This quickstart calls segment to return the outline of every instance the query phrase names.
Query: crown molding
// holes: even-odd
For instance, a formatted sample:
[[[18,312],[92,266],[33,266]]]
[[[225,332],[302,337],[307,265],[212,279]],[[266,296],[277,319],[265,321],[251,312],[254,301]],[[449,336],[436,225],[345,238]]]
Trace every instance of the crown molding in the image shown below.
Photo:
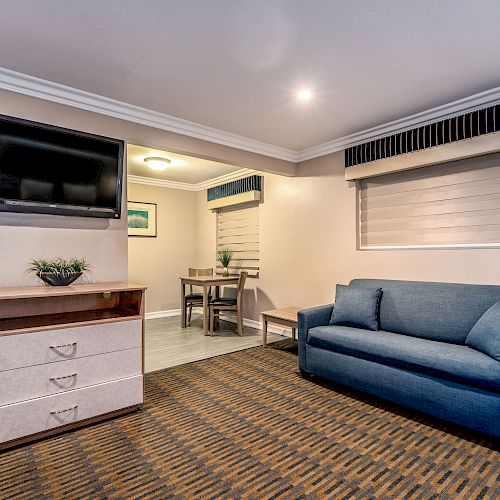
[[[130,183],[160,187],[170,188],[191,191],[197,191],[196,184],[192,184],[172,181],[147,177],[132,175],[128,175],[127,178],[128,183]]]
[[[227,174],[195,184],[172,181],[141,176],[129,175],[127,177],[128,182],[138,184],[170,188],[197,192],[228,182],[239,179],[252,174],[255,173],[255,170],[244,168],[231,173]]]
[[[300,162],[343,150],[350,147],[414,128],[428,124],[436,121],[453,117],[465,113],[500,103],[500,86],[492,89],[446,104],[400,119],[383,124],[309,148],[299,151],[297,161]]]
[[[227,146],[295,163],[334,153],[359,144],[404,131],[442,119],[448,118],[488,106],[500,103],[500,87],[495,88],[412,115],[298,151],[258,141],[137,106],[28,75],[0,67],[0,89],[6,90],[58,103],[104,115]]]
[[[292,162],[297,162],[297,152],[289,149],[248,138],[151,110],[60,84],[0,67],[0,89],[6,90],[58,103],[104,115],[164,130],[266,156]]]

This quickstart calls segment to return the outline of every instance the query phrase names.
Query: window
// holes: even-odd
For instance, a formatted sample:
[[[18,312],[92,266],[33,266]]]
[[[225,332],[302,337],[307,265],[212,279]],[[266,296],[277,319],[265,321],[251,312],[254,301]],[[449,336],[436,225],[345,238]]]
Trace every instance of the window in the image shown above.
[[[228,248],[234,252],[233,259],[228,270],[231,274],[235,274],[242,270],[247,270],[250,276],[258,276],[259,270],[259,204],[257,202],[233,207],[225,207],[217,210],[217,250]],[[222,273],[222,265],[217,261],[216,273]]]
[[[358,185],[359,203],[359,248],[364,249],[414,247],[500,246],[500,153],[479,157],[361,180]]]

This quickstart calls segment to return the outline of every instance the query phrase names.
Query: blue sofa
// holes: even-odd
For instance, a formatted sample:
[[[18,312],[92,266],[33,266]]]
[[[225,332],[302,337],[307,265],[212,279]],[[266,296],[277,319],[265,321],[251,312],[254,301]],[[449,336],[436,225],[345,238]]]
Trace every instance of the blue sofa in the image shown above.
[[[383,292],[380,304],[380,331],[372,331],[344,326],[328,325],[335,304],[301,310],[298,315],[299,343],[299,367],[304,376],[313,375],[372,394],[381,398],[496,437],[500,437],[500,362],[464,344],[470,330],[487,309],[500,300],[500,286],[382,280],[357,279],[350,282],[350,287],[382,288]]]

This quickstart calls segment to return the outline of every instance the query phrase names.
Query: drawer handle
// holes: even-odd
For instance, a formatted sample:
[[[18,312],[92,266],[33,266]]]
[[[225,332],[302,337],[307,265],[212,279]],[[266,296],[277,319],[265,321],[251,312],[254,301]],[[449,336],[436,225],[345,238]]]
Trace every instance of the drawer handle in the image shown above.
[[[71,343],[58,345],[52,345],[48,347],[51,349],[58,349],[68,347],[76,346],[77,344],[77,342],[75,342]]]
[[[77,373],[72,373],[74,374],[69,374],[64,376],[54,377],[50,377],[49,381],[55,381],[65,379],[72,378],[77,376]]]
[[[68,412],[74,410],[78,408],[78,404],[75,405],[66,409],[61,410],[51,411],[50,412],[51,415],[56,415]]]

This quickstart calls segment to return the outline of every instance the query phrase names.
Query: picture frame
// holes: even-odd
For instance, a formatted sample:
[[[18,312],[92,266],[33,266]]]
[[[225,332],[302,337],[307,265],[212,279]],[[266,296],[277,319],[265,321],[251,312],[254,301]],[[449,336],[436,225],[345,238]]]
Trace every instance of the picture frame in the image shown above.
[[[128,237],[157,237],[157,203],[155,203],[128,201],[127,206],[127,215]]]

